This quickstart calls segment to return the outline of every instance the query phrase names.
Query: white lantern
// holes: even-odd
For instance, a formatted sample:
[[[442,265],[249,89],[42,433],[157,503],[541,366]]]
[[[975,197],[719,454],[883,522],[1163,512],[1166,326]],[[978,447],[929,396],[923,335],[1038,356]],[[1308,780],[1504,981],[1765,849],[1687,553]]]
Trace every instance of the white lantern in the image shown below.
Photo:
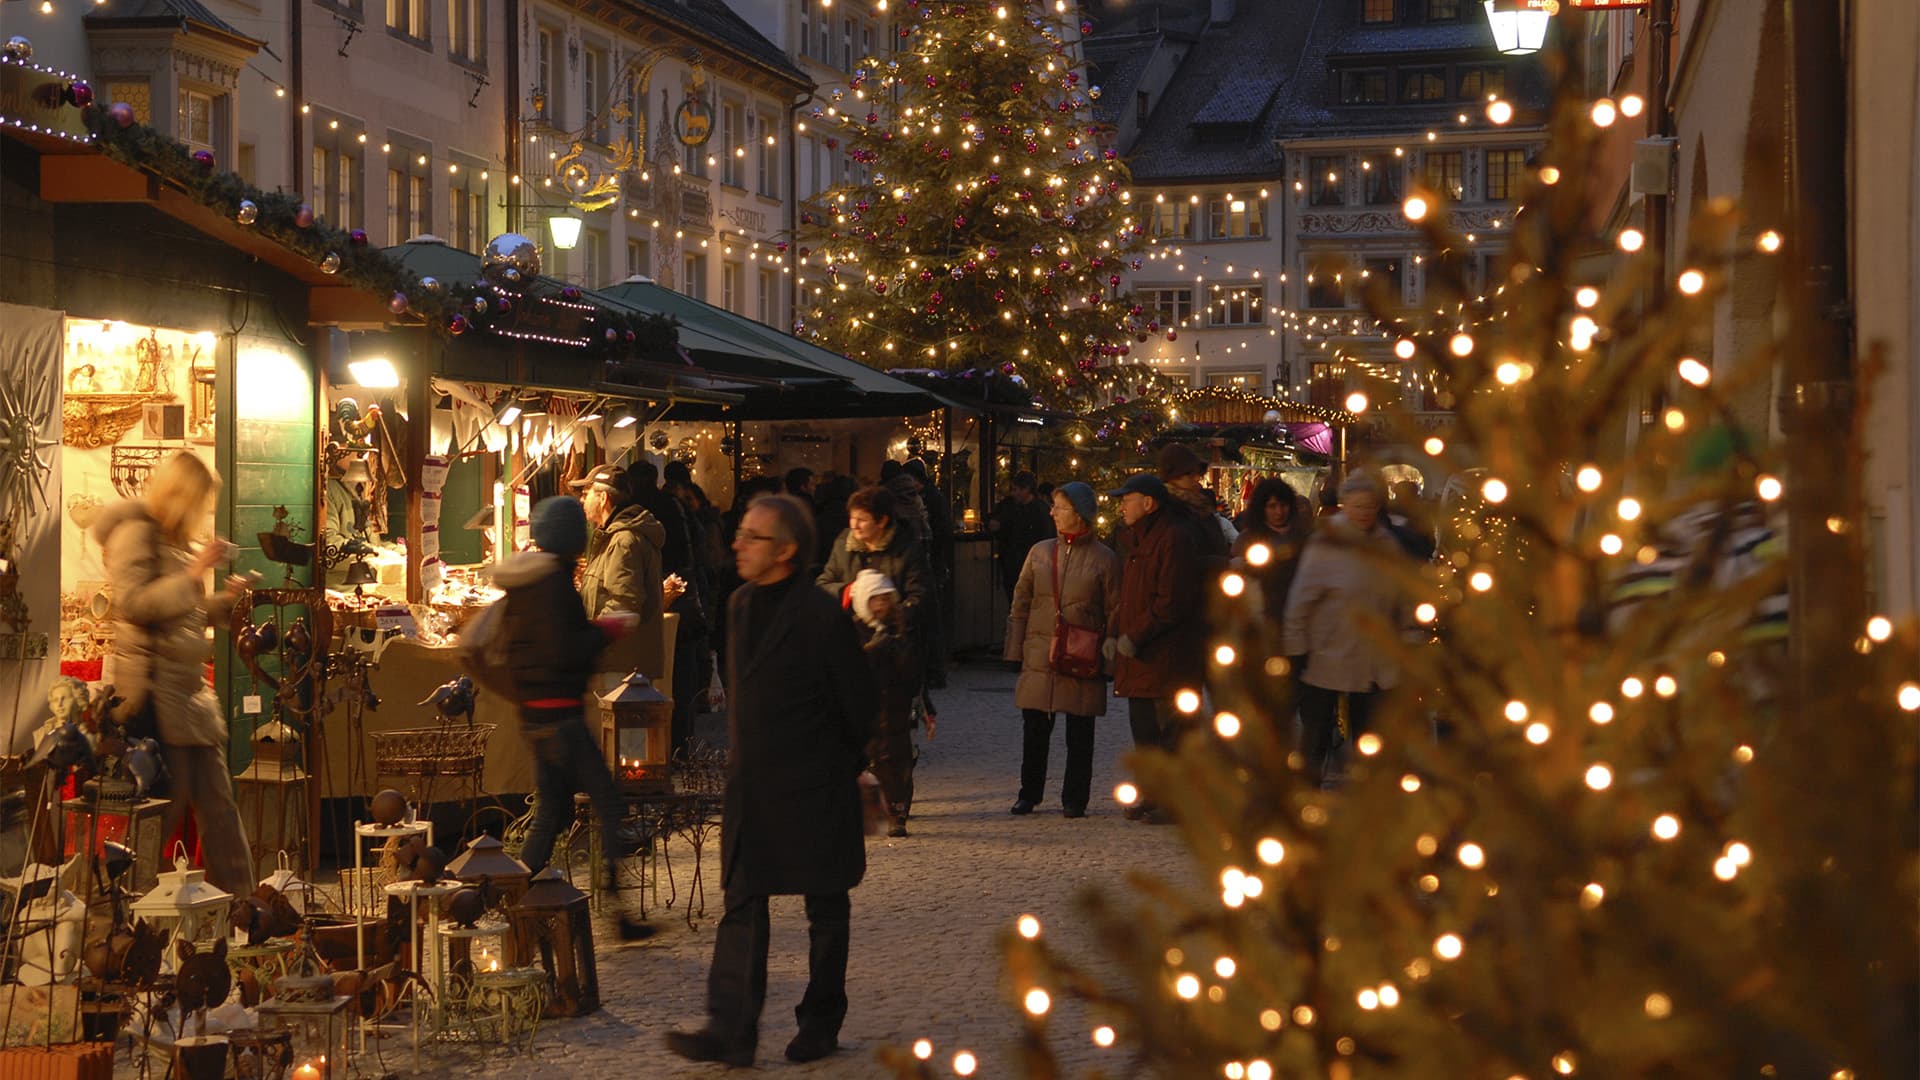
[[[1557,0],[1484,0],[1484,7],[1494,38],[1496,50],[1505,55],[1525,55],[1538,52],[1543,46],[1551,18],[1558,5]]]
[[[206,882],[204,868],[188,868],[185,854],[176,854],[174,871],[160,874],[155,888],[134,902],[131,909],[133,916],[167,932],[169,940],[164,952],[163,971],[175,971],[179,941],[191,941],[198,951],[211,951],[215,945],[230,935],[231,895]]]
[[[286,898],[292,908],[303,917],[307,914],[307,903],[312,887],[292,869],[287,851],[280,851],[277,856],[278,868],[258,883],[263,886],[271,887]]]

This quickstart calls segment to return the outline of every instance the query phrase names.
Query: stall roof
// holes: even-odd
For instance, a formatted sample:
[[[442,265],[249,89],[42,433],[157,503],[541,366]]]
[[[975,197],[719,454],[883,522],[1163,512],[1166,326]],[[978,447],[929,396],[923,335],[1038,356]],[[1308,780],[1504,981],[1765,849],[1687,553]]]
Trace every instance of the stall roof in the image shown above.
[[[595,293],[642,310],[670,314],[684,324],[747,337],[803,366],[846,381],[857,393],[919,396],[921,390],[879,370],[727,310],[665,288],[648,279],[634,277]]]

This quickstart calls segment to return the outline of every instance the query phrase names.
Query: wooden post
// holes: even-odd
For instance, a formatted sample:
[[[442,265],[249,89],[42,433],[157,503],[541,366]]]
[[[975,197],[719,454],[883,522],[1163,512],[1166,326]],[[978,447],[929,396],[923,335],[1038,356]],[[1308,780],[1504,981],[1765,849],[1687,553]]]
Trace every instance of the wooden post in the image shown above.
[[[422,578],[422,485],[419,481],[424,460],[430,448],[432,395],[430,378],[424,369],[424,357],[408,374],[405,390],[408,417],[407,444],[404,450],[407,474],[413,481],[408,487],[407,508],[406,594],[409,603],[423,603],[426,598]]]

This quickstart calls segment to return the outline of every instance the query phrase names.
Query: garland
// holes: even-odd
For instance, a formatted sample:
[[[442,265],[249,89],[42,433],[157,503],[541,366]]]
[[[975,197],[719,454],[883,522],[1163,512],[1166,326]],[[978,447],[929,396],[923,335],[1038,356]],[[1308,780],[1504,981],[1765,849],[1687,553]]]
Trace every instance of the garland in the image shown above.
[[[593,302],[579,288],[511,273],[483,258],[482,281],[446,282],[418,275],[370,243],[364,229],[341,229],[318,215],[294,193],[261,191],[231,172],[217,171],[212,153],[195,150],[135,120],[126,103],[97,108],[84,81],[67,87],[67,100],[79,107],[93,144],[110,158],[161,179],[212,210],[313,261],[320,270],[356,288],[389,297],[388,308],[398,318],[412,318],[446,336],[457,337],[476,330],[512,338],[591,351],[604,359],[612,371],[631,361],[692,363],[678,344],[677,320],[665,314],[625,312]]]

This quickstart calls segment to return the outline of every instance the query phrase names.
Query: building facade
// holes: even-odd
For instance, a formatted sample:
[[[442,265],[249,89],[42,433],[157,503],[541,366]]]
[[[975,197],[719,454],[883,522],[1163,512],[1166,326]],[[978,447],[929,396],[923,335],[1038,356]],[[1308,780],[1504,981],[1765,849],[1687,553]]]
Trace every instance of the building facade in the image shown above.
[[[785,325],[789,276],[781,241],[791,227],[792,115],[812,83],[768,38],[719,0],[636,0],[618,7],[561,0],[533,0],[521,10],[516,148],[523,161],[516,197],[520,227],[552,238],[551,218],[579,219],[579,237],[570,249],[552,248],[546,271],[590,289],[638,276],[771,325]]]

